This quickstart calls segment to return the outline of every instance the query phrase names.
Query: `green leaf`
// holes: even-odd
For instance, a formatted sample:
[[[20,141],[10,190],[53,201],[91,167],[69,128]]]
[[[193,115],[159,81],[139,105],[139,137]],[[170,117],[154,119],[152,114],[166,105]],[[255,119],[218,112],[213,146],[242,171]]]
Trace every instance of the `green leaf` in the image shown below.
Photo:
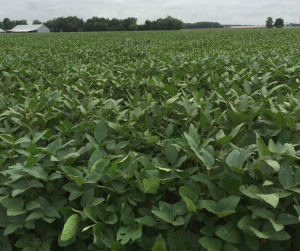
[[[15,140],[16,139],[12,136],[7,134],[0,134],[0,138],[7,143],[12,144]]]
[[[84,195],[82,196],[81,201],[81,206],[82,208],[90,206],[90,202],[91,203],[94,196],[94,189],[88,189],[90,190],[86,191]]]
[[[69,217],[67,221],[64,225],[63,231],[62,232],[61,239],[62,241],[66,241],[74,237],[76,233],[79,226],[79,225],[81,218],[78,214],[73,214],[73,215]]]
[[[208,210],[208,211],[218,215],[220,217],[224,217],[230,214],[235,213],[235,209],[238,204],[240,199],[239,197],[231,196],[230,197],[223,199],[217,202],[209,200],[207,200],[203,201],[202,206]]]
[[[40,179],[47,180],[48,175],[46,171],[42,168],[38,166],[29,166],[31,167],[27,167],[22,170],[27,173],[36,178]]]
[[[243,185],[240,187],[240,191],[245,195],[251,198],[257,199],[260,200],[260,197],[257,196],[257,194],[262,194],[263,192],[264,191],[260,188],[254,185],[247,186]]]
[[[196,143],[198,146],[200,143],[200,136],[199,136],[197,128],[195,128],[195,127],[191,122],[189,129],[189,135]]]
[[[295,182],[298,184],[300,184],[300,169],[297,169],[295,173]]]
[[[299,224],[300,222],[298,218],[293,215],[286,213],[281,213],[277,218],[276,223],[279,224],[286,225]]]
[[[164,250],[166,250],[166,244],[165,240],[162,235],[163,234],[160,234],[156,237],[155,242],[155,243],[158,242],[163,246]]]
[[[271,155],[271,152],[270,152],[268,147],[266,145],[262,139],[257,137],[256,142],[257,140],[257,146],[260,157],[269,156]]]
[[[277,194],[256,194],[256,196],[260,197],[262,199],[266,202],[271,205],[275,208],[276,208],[279,202],[279,198]]]
[[[160,180],[158,178],[152,177],[148,179],[143,179],[144,191],[144,193],[149,193],[156,194],[158,189],[159,189],[160,184]]]
[[[21,248],[26,248],[28,245],[29,247],[29,245],[34,237],[34,234],[27,234],[23,236],[15,243],[15,245],[16,247]]]
[[[253,154],[256,147],[256,145],[250,145],[242,150],[240,153],[240,151],[236,149],[231,152],[226,159],[226,163],[230,166],[228,167],[233,167],[242,168],[243,164],[248,157]]]
[[[176,215],[176,211],[175,211],[174,207],[167,203],[162,201],[159,201],[159,210],[152,210],[151,212],[158,217],[169,223],[172,223],[173,220]]]
[[[193,203],[196,203],[198,200],[198,195],[192,190],[190,186],[186,185],[179,188],[179,193],[182,198],[186,197],[190,199]]]
[[[251,215],[245,215],[238,223],[238,227],[245,233],[252,236],[255,236],[254,232],[249,228],[251,227],[257,229],[259,226],[259,221],[257,220],[253,220]]]
[[[167,238],[169,246],[170,251],[185,251],[186,249],[185,244],[181,237],[174,232],[173,231],[169,231],[167,235]]]
[[[38,157],[36,156],[31,156],[27,159],[25,167],[29,167],[30,166],[34,163],[38,161]]]
[[[230,173],[223,181],[223,187],[227,192],[232,193],[239,191],[239,188],[242,184],[242,176],[240,174],[234,173]]]
[[[80,125],[78,129],[78,132],[81,132],[85,130],[87,126],[88,126],[87,121],[83,121]]]
[[[228,136],[224,136],[224,137],[217,140],[217,142],[224,146],[226,145],[231,141],[232,137],[231,135],[226,135]]]
[[[152,249],[152,251],[164,251],[164,247],[163,246],[160,242],[156,242]]]
[[[5,207],[7,208],[7,216],[16,216],[24,213],[24,209],[23,211],[24,205],[24,201],[20,199],[14,198],[3,198],[0,203]]]
[[[173,220],[172,225],[177,226],[184,225],[185,223],[185,221],[183,217],[178,217],[174,222]]]
[[[107,136],[107,129],[105,123],[102,121],[100,121],[96,126],[94,133],[94,136],[97,141],[102,143],[102,139],[103,141]]]
[[[248,228],[259,238],[263,239],[267,239],[269,236],[265,233],[262,232],[255,228],[251,226]]]
[[[62,145],[62,140],[60,139],[58,139],[54,141],[47,146],[47,151],[53,155],[56,155],[56,153],[60,148]]]
[[[203,237],[199,239],[200,244],[209,251],[220,251],[222,247],[222,244],[220,240],[219,239]]]
[[[169,123],[165,131],[166,136],[169,137],[173,134],[173,129],[174,127],[172,123]]]
[[[222,250],[223,251],[239,251],[239,249],[238,249],[232,244],[228,242],[224,245],[224,246]]]
[[[251,86],[247,80],[245,78],[244,83],[244,89],[247,94],[251,94]]]
[[[166,106],[168,106],[175,102],[178,98],[179,97],[175,97],[168,99],[166,102]]]
[[[92,154],[89,159],[88,164],[88,168],[91,169],[95,166],[94,165],[98,160],[103,159],[103,157],[100,150],[96,149]]]
[[[98,241],[98,239],[100,239],[103,234],[102,231],[104,227],[104,224],[101,222],[99,222],[94,225],[93,226],[94,244],[95,243],[99,242]]]
[[[184,202],[185,202],[188,209],[188,211],[193,212],[197,212],[196,210],[196,206],[193,202],[193,201],[186,197],[183,197]]]
[[[207,166],[207,168],[209,168],[213,166],[215,162],[215,160],[213,156],[207,151],[204,149],[202,149],[202,155],[205,162]]]
[[[295,186],[295,182],[293,177],[293,173],[291,168],[288,163],[284,162],[281,166],[279,171],[278,176],[280,182],[284,187],[289,188],[293,188]]]
[[[146,217],[136,218],[135,221],[136,221],[142,224],[142,225],[146,225],[147,226],[152,227],[158,224],[157,223],[157,222],[153,217],[149,216],[144,216]]]
[[[178,153],[176,147],[172,146],[174,145],[169,144],[166,149],[166,154],[169,162],[173,165],[176,161],[178,157]]]
[[[240,97],[240,101],[238,105],[239,110],[243,111],[247,109],[249,105],[249,100],[248,95],[245,94]]]
[[[17,144],[27,143],[31,142],[31,139],[30,139],[26,137],[23,137],[14,142],[15,146]]]
[[[277,232],[274,228],[270,222],[265,222],[263,226],[263,231],[262,229],[263,235],[266,235],[269,240],[276,241],[284,241],[290,239],[291,237],[286,231],[282,230]]]
[[[113,242],[111,247],[111,251],[127,251],[127,249],[124,245],[119,242],[115,241],[116,242]]]
[[[131,207],[129,205],[125,204],[123,204],[122,212],[121,215],[121,219],[123,223],[126,227],[131,227],[133,226],[135,222],[134,221],[135,217]]]
[[[256,236],[252,235],[254,236],[249,235],[244,233],[244,238],[247,246],[252,250],[258,250],[258,249],[260,245],[260,239]],[[251,231],[250,229],[249,231]]]
[[[196,151],[198,147],[198,145],[195,141],[189,134],[185,133],[184,134],[184,135],[188,142],[191,148],[194,148]]]
[[[286,116],[286,121],[291,128],[295,128],[296,126],[295,120],[294,119],[292,115],[290,114],[292,113],[287,113]]]
[[[148,145],[152,144],[156,144],[158,141],[158,136],[151,136],[147,138],[146,142]]]
[[[243,123],[237,126],[231,131],[229,135],[232,136],[233,139],[239,132],[244,125],[246,123]]]
[[[222,226],[217,230],[216,235],[220,238],[228,242],[235,244],[241,244],[243,238],[240,232],[240,230],[237,226],[236,223],[229,223],[229,224]]]
[[[280,166],[278,162],[273,160],[263,160],[277,172],[280,170]]]
[[[279,128],[283,129],[286,125],[286,121],[284,117],[281,112],[277,112],[277,113],[274,117],[274,121]]]

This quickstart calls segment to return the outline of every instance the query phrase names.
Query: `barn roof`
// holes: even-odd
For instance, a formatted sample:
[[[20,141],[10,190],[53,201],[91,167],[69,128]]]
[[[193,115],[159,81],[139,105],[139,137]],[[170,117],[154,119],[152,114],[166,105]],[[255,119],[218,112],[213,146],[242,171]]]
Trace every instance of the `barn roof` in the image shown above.
[[[1,29],[0,28],[0,33],[5,33],[5,31]]]
[[[18,25],[12,29],[8,31],[15,32],[27,32],[37,30],[42,26],[44,25],[42,24],[38,24],[40,25]]]

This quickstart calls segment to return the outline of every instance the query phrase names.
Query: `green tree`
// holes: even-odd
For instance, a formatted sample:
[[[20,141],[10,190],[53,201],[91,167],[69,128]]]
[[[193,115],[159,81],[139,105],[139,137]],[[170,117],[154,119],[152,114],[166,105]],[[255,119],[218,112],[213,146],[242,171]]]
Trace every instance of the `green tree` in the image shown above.
[[[38,20],[34,20],[32,24],[34,25],[41,24],[42,24],[42,22]]]
[[[70,16],[65,18],[63,17],[55,18],[44,23],[44,25],[51,29],[52,32],[59,32],[62,30],[65,32],[76,32],[81,31],[84,25],[84,22],[82,18],[81,19],[75,16]]]
[[[136,24],[137,22],[137,18],[131,17],[126,18],[128,19],[123,19],[122,22],[123,27],[127,30],[129,30],[129,26],[132,24]]]
[[[138,25],[136,23],[132,23],[134,24],[130,24],[128,27],[128,30],[131,31],[136,31],[138,29]]]
[[[4,18],[2,24],[3,22],[3,25],[4,29],[8,30],[11,29],[11,20],[8,18]]]
[[[84,28],[83,26],[84,31],[104,31],[108,30],[109,24],[109,19],[103,18],[93,17],[89,19],[84,23]]]
[[[16,20],[15,23],[17,25],[28,25],[27,20]]]
[[[272,17],[268,17],[266,21],[266,27],[269,28],[273,28],[273,22],[274,24],[273,19]]]
[[[277,18],[275,21],[274,26],[277,28],[283,28],[284,24],[284,20],[281,18]]]
[[[150,30],[151,22],[150,20],[146,20],[145,23],[144,28],[145,26],[145,30]]]
[[[150,30],[178,30],[183,28],[183,22],[180,20],[169,16],[166,18],[160,18],[154,21],[152,21],[146,20],[145,23],[141,29],[139,26],[139,29]]]
[[[223,27],[220,23],[216,22],[199,22],[195,23],[185,23],[184,25],[184,29],[195,29],[212,28],[223,28]]]

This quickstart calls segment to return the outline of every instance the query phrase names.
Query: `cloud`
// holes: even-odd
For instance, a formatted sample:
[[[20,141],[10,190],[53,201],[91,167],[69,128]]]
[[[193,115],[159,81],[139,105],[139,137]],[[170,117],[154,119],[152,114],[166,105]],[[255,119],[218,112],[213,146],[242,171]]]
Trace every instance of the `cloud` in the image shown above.
[[[134,17],[138,18],[138,23],[143,23],[147,19],[153,20],[167,16],[167,14],[180,19],[185,22],[214,21],[224,24],[248,24],[261,25],[265,24],[266,18],[270,16],[274,18],[280,17],[288,21],[299,22],[300,8],[299,0],[288,0],[284,1],[280,0],[273,0],[272,2],[264,0],[226,0],[167,0],[163,1],[157,0],[148,1],[144,0],[68,0],[54,0],[50,1],[42,0],[13,0],[13,4],[9,1],[1,1],[0,10],[0,16],[12,19],[26,19],[29,23],[35,19],[46,21],[58,17],[76,16],[85,20],[93,16],[112,18],[121,18]]]

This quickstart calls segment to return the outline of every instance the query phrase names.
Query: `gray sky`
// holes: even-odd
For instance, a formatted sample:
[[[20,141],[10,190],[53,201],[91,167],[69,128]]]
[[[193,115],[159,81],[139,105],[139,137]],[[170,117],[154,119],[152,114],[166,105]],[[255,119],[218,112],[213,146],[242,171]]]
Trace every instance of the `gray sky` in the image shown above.
[[[12,0],[8,1],[0,0],[0,20],[6,17],[13,19],[26,19],[30,25],[33,19],[37,19],[41,21],[46,21],[58,17],[77,16],[85,20],[93,16],[111,18],[115,17],[120,19],[128,17],[137,17],[139,24],[144,23],[145,19],[153,20],[164,17],[168,14],[181,20],[184,22],[213,21],[219,22],[223,24],[243,24],[264,25],[265,21],[268,16],[275,18],[281,17],[286,21],[291,21],[299,23],[300,13],[300,4],[299,0],[267,0],[185,0],[147,0],[56,0]]]

